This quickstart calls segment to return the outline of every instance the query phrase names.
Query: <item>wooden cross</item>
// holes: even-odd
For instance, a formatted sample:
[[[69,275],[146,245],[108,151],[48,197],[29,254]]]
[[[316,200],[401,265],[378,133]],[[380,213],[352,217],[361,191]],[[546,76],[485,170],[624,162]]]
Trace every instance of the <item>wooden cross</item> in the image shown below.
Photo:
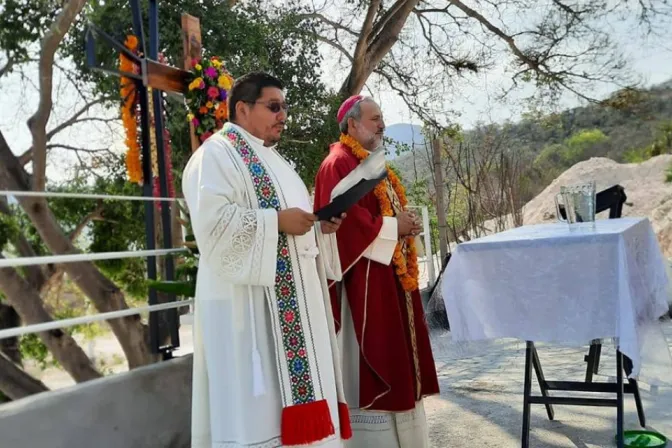
[[[87,61],[90,68],[117,76],[121,76],[135,80],[140,105],[143,166],[143,196],[153,197],[150,139],[150,133],[154,131],[159,165],[159,183],[162,197],[169,195],[164,161],[163,108],[162,92],[181,95],[187,91],[189,83],[193,77],[190,72],[192,59],[201,56],[201,36],[199,19],[187,14],[182,14],[183,52],[183,69],[158,62],[159,33],[158,26],[158,0],[149,0],[149,49],[145,40],[140,0],[130,0],[134,34],[138,39],[141,55],[137,56],[94,24],[89,24],[86,37]],[[175,308],[167,311],[150,313],[150,347],[154,353],[162,353],[165,360],[171,358],[173,350],[179,346],[179,317]],[[96,38],[101,38],[136,63],[140,69],[138,74],[101,67],[97,64],[95,52]],[[171,206],[170,202],[162,202],[161,217],[164,249],[173,247]],[[148,250],[155,250],[155,228],[153,203],[146,201],[145,206],[146,242]],[[156,280],[157,276],[156,256],[147,257],[147,273],[150,280]],[[165,280],[174,280],[174,265],[172,257],[166,257],[165,262]],[[154,129],[150,128],[148,88],[152,89],[154,120]],[[200,146],[194,128],[190,123],[192,153]],[[158,304],[157,292],[150,288],[149,295],[149,305]],[[162,343],[169,337],[171,342],[167,346]],[[175,297],[169,297],[169,301],[173,301]]]
[[[141,80],[144,86],[171,94],[183,95],[187,90],[188,84],[192,77],[190,71],[192,67],[191,61],[195,58],[200,58],[202,50],[200,22],[198,18],[183,12],[181,17],[183,49],[183,69],[161,63],[146,56],[139,57],[132,53],[121,44],[94,24],[89,24],[87,35],[87,57],[89,68],[118,76]],[[136,63],[140,68],[140,74],[124,72],[113,69],[99,67],[95,58],[95,37],[101,38],[124,54]],[[200,146],[193,124],[190,123],[190,130],[192,153]]]

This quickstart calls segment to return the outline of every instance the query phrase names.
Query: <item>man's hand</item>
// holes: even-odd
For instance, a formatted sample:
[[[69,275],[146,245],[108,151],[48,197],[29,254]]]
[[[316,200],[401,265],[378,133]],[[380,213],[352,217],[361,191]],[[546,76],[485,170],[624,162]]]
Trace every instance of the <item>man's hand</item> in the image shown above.
[[[344,212],[339,218],[334,217],[329,221],[321,221],[321,229],[323,234],[328,234],[335,233],[339,228],[341,224],[343,219],[345,219],[346,215]]]
[[[398,233],[400,237],[413,236],[417,235],[421,232],[422,228],[421,224],[414,213],[409,211],[403,211],[396,217],[397,221]]]
[[[317,218],[314,214],[306,212],[302,209],[298,208],[290,208],[292,209],[282,210],[278,212],[278,225],[279,231],[291,235],[303,235],[309,232]]]

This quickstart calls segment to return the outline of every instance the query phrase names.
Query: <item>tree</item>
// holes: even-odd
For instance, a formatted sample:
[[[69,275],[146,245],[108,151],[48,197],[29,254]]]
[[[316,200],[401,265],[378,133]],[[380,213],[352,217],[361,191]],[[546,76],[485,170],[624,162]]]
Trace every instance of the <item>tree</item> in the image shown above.
[[[402,97],[412,111],[425,121],[435,124],[447,121],[446,99],[452,96],[460,79],[498,65],[505,68],[511,75],[511,83],[502,93],[531,82],[536,88],[535,97],[554,99],[565,89],[586,100],[597,101],[590,93],[595,86],[605,82],[626,87],[636,81],[628,72],[626,62],[611,34],[613,24],[626,18],[637,17],[643,33],[664,31],[665,27],[658,19],[671,12],[672,5],[651,0],[632,2],[626,0],[581,2],[567,2],[556,0],[540,3],[534,0],[508,0],[497,2],[477,0],[469,6],[460,0],[437,1],[431,0],[401,0],[385,3],[379,0],[341,2],[325,1],[305,11],[304,18],[312,24],[315,36],[339,55],[348,74],[340,89],[340,95],[346,96],[360,92],[367,82],[382,82]]]

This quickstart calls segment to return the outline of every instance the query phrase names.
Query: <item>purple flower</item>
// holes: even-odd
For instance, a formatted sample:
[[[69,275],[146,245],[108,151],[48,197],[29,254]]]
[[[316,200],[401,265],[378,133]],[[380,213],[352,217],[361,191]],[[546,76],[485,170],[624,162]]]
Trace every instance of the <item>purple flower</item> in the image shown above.
[[[224,89],[220,89],[220,99],[221,101],[225,101],[227,98],[227,91]]]
[[[194,127],[198,127],[200,123],[198,119],[197,118],[193,118],[192,121],[192,123]]]
[[[214,78],[213,79],[217,77],[217,72],[215,68],[211,66],[209,67],[208,67],[204,70],[204,74],[210,78]]]

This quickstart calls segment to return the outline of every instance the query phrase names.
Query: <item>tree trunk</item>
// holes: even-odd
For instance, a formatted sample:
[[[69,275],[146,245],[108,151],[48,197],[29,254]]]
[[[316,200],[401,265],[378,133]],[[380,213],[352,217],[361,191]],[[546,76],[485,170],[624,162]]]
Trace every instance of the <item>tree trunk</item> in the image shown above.
[[[124,296],[120,289],[106,277],[91,262],[63,263],[63,268],[68,276],[93,303],[98,311],[105,312],[128,309]],[[44,199],[31,197],[23,197],[18,200],[50,251],[55,254],[73,254],[79,252],[59,225]],[[139,315],[114,319],[108,321],[126,356],[130,369],[156,361],[158,358],[149,351],[147,327],[142,323]],[[29,177],[5,141],[4,136],[0,132],[0,188],[9,190],[30,191]]]
[[[12,268],[0,269],[0,288],[21,318],[24,323],[29,325],[52,321],[51,317],[45,309],[40,296],[36,290]],[[54,330],[38,333],[39,337],[62,367],[78,382],[99,378],[101,374],[96,370],[91,361],[74,339],[66,333],[60,330]]]
[[[377,22],[372,23],[378,9],[379,1],[371,1],[366,19],[359,37],[351,70],[340,89],[341,96],[345,97],[358,94],[364,86],[369,77],[398,40],[400,33],[413,9],[419,4],[421,0],[397,0]]]
[[[29,375],[25,372],[3,353],[0,353],[0,391],[7,397],[12,400],[17,400],[35,394],[49,390],[42,382]]]
[[[12,362],[21,365],[21,354],[19,348],[19,342],[18,337],[11,337],[13,338],[0,339],[0,352],[4,353]],[[19,316],[13,307],[0,303],[0,329],[14,328],[21,325],[21,321]]]
[[[432,147],[433,151],[432,156],[434,172],[434,178],[436,197],[436,210],[438,222],[439,238],[439,246],[441,258],[441,264],[446,258],[448,253],[447,230],[446,214],[444,204],[444,189],[443,172],[441,164],[441,152],[442,146],[439,138],[434,138],[432,142]]]

